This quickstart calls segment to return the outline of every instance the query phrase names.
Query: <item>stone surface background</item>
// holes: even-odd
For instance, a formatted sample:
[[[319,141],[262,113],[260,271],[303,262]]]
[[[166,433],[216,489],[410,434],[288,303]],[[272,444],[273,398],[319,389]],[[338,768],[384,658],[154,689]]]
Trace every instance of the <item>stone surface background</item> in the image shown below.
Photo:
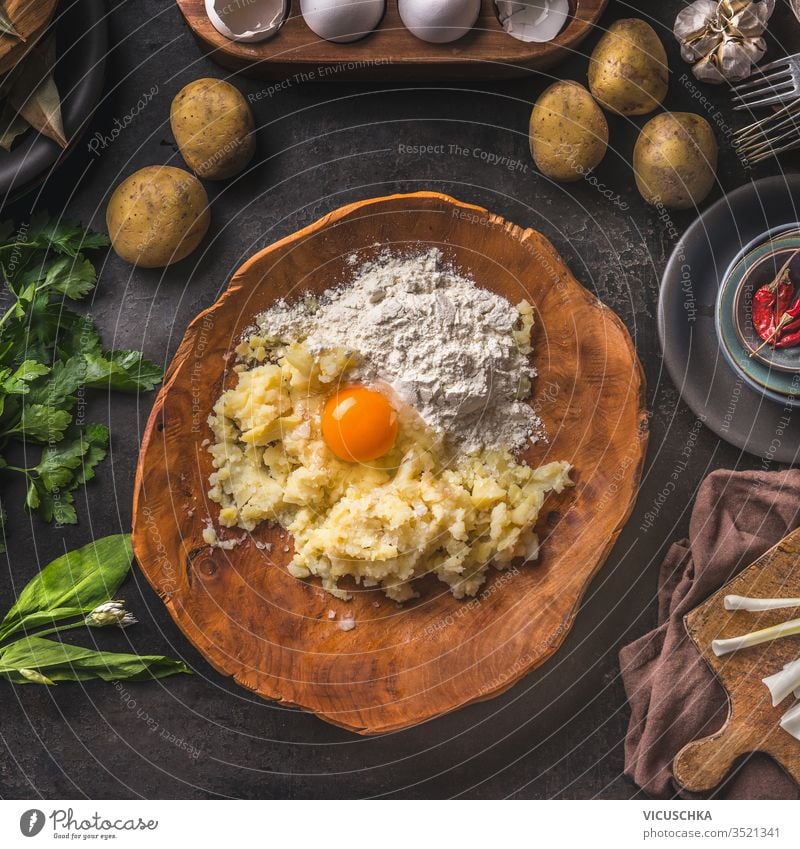
[[[623,741],[629,714],[616,663],[618,646],[654,625],[657,567],[669,543],[685,535],[694,491],[714,467],[759,467],[762,462],[723,443],[696,421],[663,371],[656,333],[656,307],[660,275],[679,232],[693,220],[692,212],[671,215],[672,227],[638,197],[629,165],[638,128],[647,120],[609,117],[612,147],[591,182],[555,186],[535,171],[528,154],[527,125],[532,102],[553,79],[585,80],[587,58],[600,33],[551,73],[503,83],[409,84],[288,83],[283,90],[253,103],[259,130],[257,164],[242,180],[206,185],[213,202],[213,224],[201,252],[166,272],[133,270],[109,254],[91,307],[108,347],[139,347],[166,366],[192,316],[214,301],[237,266],[253,252],[352,199],[432,188],[484,206],[523,226],[537,227],[551,239],[579,279],[621,316],[633,336],[647,375],[652,438],[641,494],[630,522],[589,593],[567,644],[551,662],[503,696],[404,733],[361,739],[302,713],[261,701],[217,674],[189,646],[137,572],[122,593],[142,623],[125,633],[101,633],[103,648],[184,656],[198,674],[121,688],[99,683],[13,689],[0,682],[0,794],[5,797],[408,797],[628,798],[639,792],[623,774]],[[105,205],[116,183],[137,168],[156,163],[182,164],[167,124],[170,100],[185,83],[202,76],[226,76],[199,49],[171,0],[131,0],[114,4],[106,100],[70,161],[39,190],[2,213],[22,218],[35,204],[103,229]],[[54,530],[21,512],[21,493],[9,487],[9,566],[0,570],[0,598],[3,608],[42,563],[97,536],[129,529],[131,496],[138,444],[153,397],[95,396],[90,400],[90,420],[107,421],[112,431],[112,456],[79,499],[80,525]],[[681,3],[612,2],[602,24],[633,14],[651,18],[667,47],[672,70],[668,108],[697,112],[670,26]],[[707,204],[748,179],[795,168],[796,153],[745,174],[726,139],[727,128],[744,122],[730,110],[727,90],[703,85],[721,144],[719,182]],[[772,26],[789,50],[800,30],[783,3]],[[97,156],[86,148],[93,133],[110,136],[117,120],[128,125]],[[420,156],[400,152],[400,145],[443,145],[445,153]],[[233,81],[246,94],[257,95],[267,84],[239,77]],[[487,163],[475,150],[517,160],[513,169]],[[660,495],[674,473],[675,491]]]

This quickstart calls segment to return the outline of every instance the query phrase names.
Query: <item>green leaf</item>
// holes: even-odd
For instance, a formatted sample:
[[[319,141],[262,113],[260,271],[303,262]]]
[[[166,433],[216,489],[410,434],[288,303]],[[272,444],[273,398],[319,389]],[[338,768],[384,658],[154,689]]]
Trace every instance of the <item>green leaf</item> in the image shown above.
[[[20,593],[15,604],[0,624],[0,640],[24,627],[32,628],[52,621],[86,613],[114,596],[129,570],[133,556],[130,535],[122,534],[104,537],[76,550],[67,553],[48,564],[26,586]]]
[[[29,393],[30,388],[30,383],[40,377],[49,373],[51,369],[46,365],[33,360],[24,360],[16,370],[2,381],[3,388],[7,394],[16,394],[20,395]]]
[[[91,318],[65,309],[61,319],[61,324],[57,346],[60,356],[67,358],[82,354],[94,352],[100,353],[101,347],[100,337]]]
[[[43,284],[48,290],[60,293],[74,300],[79,300],[87,295],[94,287],[96,283],[96,273],[93,264],[80,254],[73,257],[62,257],[51,264],[47,271]]]
[[[122,653],[103,652],[33,636],[23,638],[11,644],[0,652],[0,675],[16,684],[41,683],[29,674],[23,674],[20,670],[35,671],[52,682],[77,681],[100,679],[106,681],[128,680],[133,681],[157,679],[181,673],[192,674],[188,666],[182,661],[161,656],[140,656]]]
[[[92,232],[84,229],[81,225],[63,219],[52,223],[46,213],[42,213],[33,217],[31,221],[27,236],[27,244],[32,247],[46,250],[52,249],[59,253],[75,257],[81,250],[91,250],[107,246],[111,243],[106,235]]]
[[[34,387],[29,396],[29,401],[63,409],[71,409],[75,402],[74,394],[84,383],[87,373],[87,364],[83,356],[79,355],[63,361],[57,360],[47,381],[41,381]]]
[[[23,406],[21,420],[17,430],[27,439],[37,442],[45,443],[62,439],[65,432],[71,421],[71,413],[67,410],[59,409],[50,405],[36,404],[27,404]]]
[[[87,427],[82,438],[87,444],[87,449],[84,454],[73,484],[73,490],[94,478],[95,468],[106,456],[109,440],[109,431],[105,425],[93,424]]]
[[[102,355],[86,354],[87,366],[86,387],[103,388],[131,392],[151,390],[160,383],[163,377],[163,370],[155,364],[143,358],[142,354],[137,351],[117,350]]]

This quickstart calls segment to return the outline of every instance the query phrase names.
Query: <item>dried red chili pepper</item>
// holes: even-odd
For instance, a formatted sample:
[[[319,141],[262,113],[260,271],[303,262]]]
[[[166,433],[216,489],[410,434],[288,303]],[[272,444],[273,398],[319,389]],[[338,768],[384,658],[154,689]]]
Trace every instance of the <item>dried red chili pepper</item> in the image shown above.
[[[757,290],[753,296],[752,305],[752,318],[753,324],[760,337],[766,341],[773,338],[778,319],[790,306],[796,290],[789,280],[788,269],[786,265],[781,271],[778,278]]]
[[[783,312],[776,323],[775,328],[770,337],[765,340],[758,348],[751,352],[751,357],[762,349],[769,343],[774,347],[779,347],[778,343],[783,339],[785,334],[789,327],[794,328],[795,320],[800,318],[800,298],[798,298],[791,307]],[[789,347],[789,345],[783,345],[782,347]]]
[[[773,343],[781,336],[781,331],[785,331],[786,326],[795,316],[786,317],[791,309],[790,305],[795,295],[795,288],[791,282],[789,266],[800,251],[800,248],[792,253],[780,269],[773,281],[761,287],[754,293],[751,305],[753,326],[765,343]],[[761,345],[754,353],[761,350],[765,345]]]

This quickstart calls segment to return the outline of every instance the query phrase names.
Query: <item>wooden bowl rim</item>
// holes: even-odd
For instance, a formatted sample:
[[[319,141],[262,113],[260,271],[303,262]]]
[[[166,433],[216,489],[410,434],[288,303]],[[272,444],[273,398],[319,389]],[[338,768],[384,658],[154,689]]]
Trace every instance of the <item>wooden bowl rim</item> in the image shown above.
[[[549,660],[560,648],[572,628],[576,614],[591,582],[601,568],[627,521],[634,507],[644,464],[649,435],[645,376],[630,335],[621,319],[575,279],[550,241],[536,230],[518,226],[478,205],[460,201],[441,192],[419,191],[411,193],[399,193],[356,201],[331,211],[314,222],[282,238],[259,251],[243,263],[232,276],[226,289],[213,304],[199,313],[189,325],[168,369],[145,428],[135,478],[133,501],[133,544],[141,570],[186,638],[220,674],[231,677],[241,686],[281,705],[301,708],[332,724],[365,736],[396,731],[415,726],[469,705],[494,698],[512,687],[523,677]],[[565,271],[571,294],[581,297],[589,306],[602,311],[605,320],[609,320],[625,343],[633,370],[631,383],[637,382],[637,457],[629,468],[630,497],[595,561],[576,590],[572,605],[555,633],[548,635],[548,649],[528,662],[520,664],[511,675],[486,690],[436,711],[403,722],[377,727],[355,725],[325,712],[317,706],[285,698],[277,688],[255,688],[239,678],[240,670],[198,629],[186,630],[172,598],[159,588],[138,552],[147,552],[147,545],[139,540],[140,533],[139,504],[143,503],[144,463],[152,440],[156,438],[166,399],[184,364],[182,352],[191,351],[205,319],[219,309],[242,288],[249,269],[291,243],[298,243],[359,211],[389,203],[416,200],[431,200],[487,217],[488,222],[499,226],[522,245],[531,236],[540,239],[552,255],[551,259]]]

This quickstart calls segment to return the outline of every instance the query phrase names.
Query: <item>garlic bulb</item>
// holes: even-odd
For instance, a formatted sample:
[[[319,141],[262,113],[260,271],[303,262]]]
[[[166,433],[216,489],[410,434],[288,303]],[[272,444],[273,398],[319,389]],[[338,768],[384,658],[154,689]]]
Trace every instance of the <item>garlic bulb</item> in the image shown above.
[[[735,82],[749,77],[754,64],[758,62],[766,50],[766,43],[763,37],[769,19],[774,9],[775,0],[695,0],[678,14],[674,27],[674,34],[681,44],[681,55],[684,60],[693,64],[692,70],[695,77],[703,82],[718,83],[726,81]]]

